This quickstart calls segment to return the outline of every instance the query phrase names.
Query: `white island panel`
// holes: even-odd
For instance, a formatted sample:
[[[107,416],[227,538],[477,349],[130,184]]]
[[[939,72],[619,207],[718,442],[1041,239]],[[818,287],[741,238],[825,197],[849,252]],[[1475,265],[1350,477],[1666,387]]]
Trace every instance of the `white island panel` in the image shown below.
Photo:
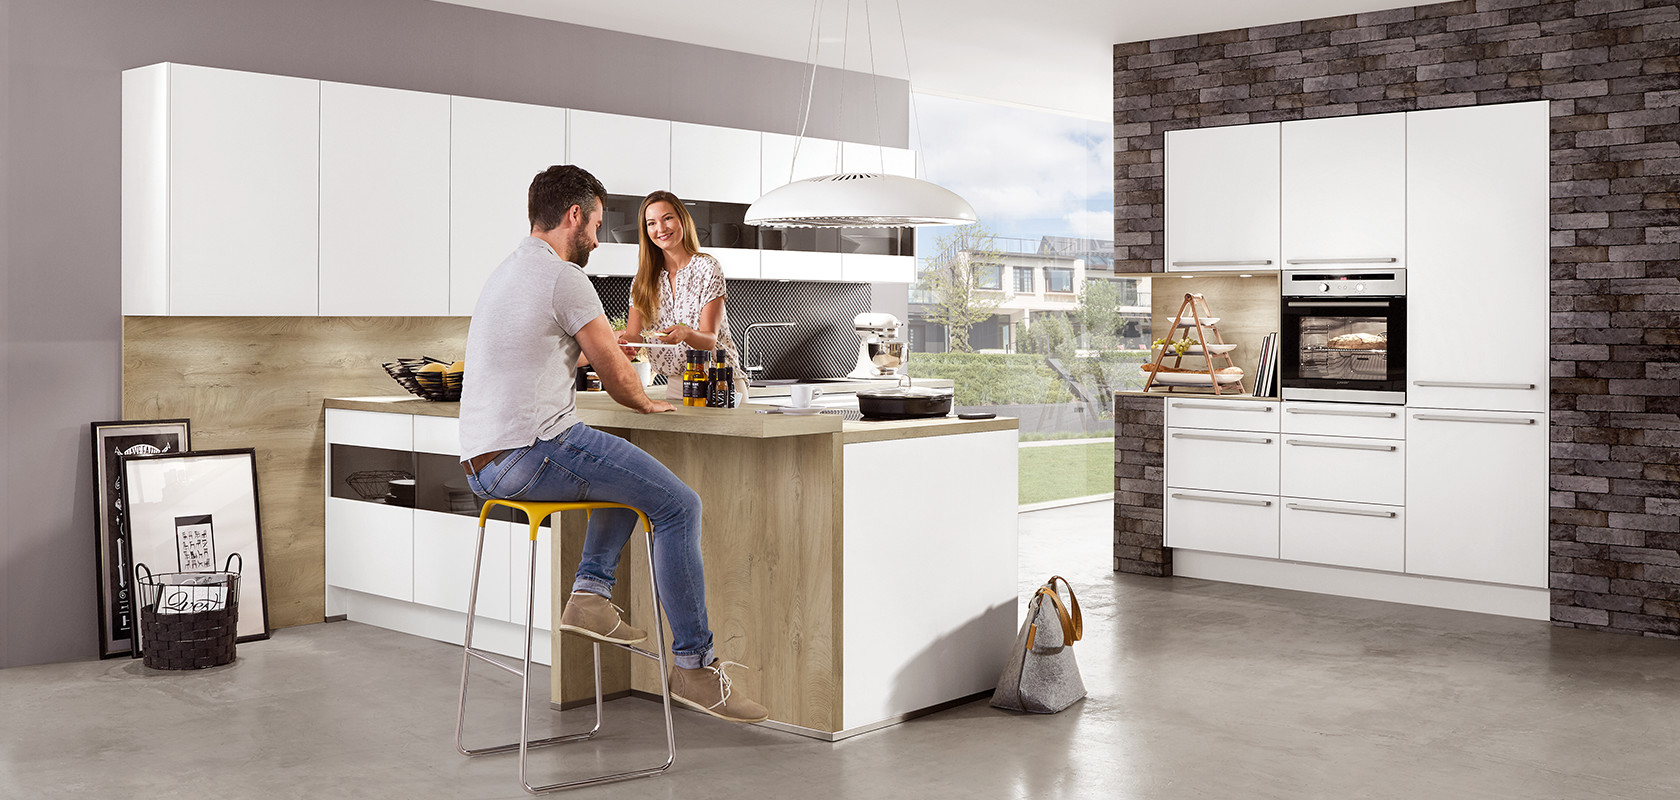
[[[970,434],[847,444],[844,448],[844,524],[843,726],[847,731],[894,720],[897,716],[995,688],[1017,624],[1017,483],[1018,431],[1005,430]]]

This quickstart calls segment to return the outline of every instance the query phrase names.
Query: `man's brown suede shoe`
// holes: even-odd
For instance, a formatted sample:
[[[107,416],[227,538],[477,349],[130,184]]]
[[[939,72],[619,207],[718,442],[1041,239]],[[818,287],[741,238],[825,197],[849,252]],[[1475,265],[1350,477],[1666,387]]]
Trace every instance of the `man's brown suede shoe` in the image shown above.
[[[564,606],[558,629],[602,642],[617,644],[634,644],[647,639],[646,632],[624,623],[619,616],[620,610],[607,599],[599,595],[585,592],[572,592]]]
[[[762,722],[768,718],[767,708],[733,690],[731,679],[725,672],[727,666],[745,666],[736,663],[714,659],[711,665],[696,669],[673,668],[670,677],[670,689],[673,699],[686,706],[730,722],[751,723]]]

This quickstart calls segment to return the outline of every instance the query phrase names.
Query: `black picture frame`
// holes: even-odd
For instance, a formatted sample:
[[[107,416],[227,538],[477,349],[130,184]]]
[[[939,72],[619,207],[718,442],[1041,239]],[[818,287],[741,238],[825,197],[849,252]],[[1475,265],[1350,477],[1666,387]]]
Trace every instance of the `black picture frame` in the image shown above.
[[[95,544],[97,592],[101,659],[129,655],[135,618],[133,608],[133,572],[123,536],[123,507],[121,499],[121,461],[125,456],[153,452],[181,452],[190,450],[190,421],[185,419],[105,421],[90,423],[95,508]]]
[[[123,458],[124,539],[136,571],[143,563],[151,574],[222,570],[232,554],[239,554],[240,571],[236,642],[266,639],[270,636],[254,448],[166,453]],[[137,625],[130,655],[138,658],[145,647]]]

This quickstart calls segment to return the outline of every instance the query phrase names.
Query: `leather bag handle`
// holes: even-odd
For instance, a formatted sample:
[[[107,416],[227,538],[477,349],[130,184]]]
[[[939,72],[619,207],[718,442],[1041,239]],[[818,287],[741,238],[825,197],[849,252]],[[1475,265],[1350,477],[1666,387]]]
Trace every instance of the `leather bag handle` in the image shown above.
[[[1052,601],[1062,628],[1064,646],[1073,644],[1081,639],[1083,633],[1082,616],[1077,600],[1070,583],[1064,578],[1058,575],[1052,577],[1046,584],[1038,589],[1034,596],[1046,596]],[[1061,581],[1067,592],[1072,609],[1071,615],[1062,602],[1055,587],[1056,581]],[[1029,628],[1027,647],[1031,648],[1036,638],[1036,623]]]

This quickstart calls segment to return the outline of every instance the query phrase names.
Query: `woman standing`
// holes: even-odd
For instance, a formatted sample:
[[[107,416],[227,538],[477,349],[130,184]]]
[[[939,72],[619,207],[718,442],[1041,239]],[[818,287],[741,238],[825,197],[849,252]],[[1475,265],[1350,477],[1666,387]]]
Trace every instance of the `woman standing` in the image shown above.
[[[734,368],[737,406],[747,397],[747,382],[730,329],[725,306],[726,288],[722,267],[712,256],[699,252],[698,238],[692,218],[680,200],[668,191],[655,191],[640,203],[639,266],[631,287],[631,299],[626,329],[620,340],[627,343],[643,343],[642,331],[659,330],[661,343],[683,344],[688,349],[726,352],[725,365]],[[681,399],[681,376],[685,366],[685,348],[647,350],[652,366],[667,377],[667,399]]]

